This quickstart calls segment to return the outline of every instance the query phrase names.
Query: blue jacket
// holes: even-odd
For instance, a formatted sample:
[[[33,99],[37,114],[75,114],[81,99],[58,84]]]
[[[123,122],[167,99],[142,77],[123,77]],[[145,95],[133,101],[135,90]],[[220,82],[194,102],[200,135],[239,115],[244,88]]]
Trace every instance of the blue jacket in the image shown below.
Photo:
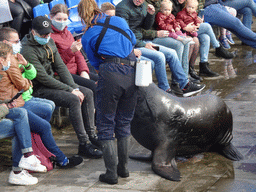
[[[136,38],[134,34],[129,28],[129,27],[127,23],[124,19],[116,16],[112,16],[110,20],[110,25],[113,25],[125,31],[131,38],[132,42],[127,38],[119,32],[116,31],[112,29],[108,29],[99,47],[98,52],[99,55],[105,55],[123,58],[126,58],[131,52],[136,43]],[[101,26],[96,25],[94,26],[89,28],[83,36],[82,39],[82,43],[83,47],[92,66],[97,70],[99,69],[99,66],[103,61],[95,55],[95,48],[96,42],[101,31],[103,27]],[[100,16],[97,22],[100,23],[104,23],[106,16],[104,13],[101,18]]]

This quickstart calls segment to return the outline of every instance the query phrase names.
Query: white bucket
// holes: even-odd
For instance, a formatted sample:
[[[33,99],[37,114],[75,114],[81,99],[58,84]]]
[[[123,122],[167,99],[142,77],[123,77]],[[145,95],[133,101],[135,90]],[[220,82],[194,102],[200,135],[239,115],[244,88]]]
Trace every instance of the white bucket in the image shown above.
[[[151,62],[149,61],[143,60],[139,60],[136,65],[135,83],[136,86],[150,86],[148,85],[152,83],[152,71]]]

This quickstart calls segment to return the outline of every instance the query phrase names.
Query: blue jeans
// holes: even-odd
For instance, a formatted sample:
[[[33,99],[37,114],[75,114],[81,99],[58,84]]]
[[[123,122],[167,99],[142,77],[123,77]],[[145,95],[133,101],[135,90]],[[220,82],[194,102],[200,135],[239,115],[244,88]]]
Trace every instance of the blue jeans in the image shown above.
[[[168,37],[164,38],[156,38],[152,41],[153,43],[161,45],[175,50],[178,56],[179,60],[181,63],[184,71],[187,76],[188,76],[189,68],[189,62],[188,58],[189,54],[190,43],[188,43],[184,45],[182,42],[175,39],[173,38]]]
[[[30,129],[28,117],[27,112],[28,111],[22,108],[14,108],[9,110],[9,114],[5,116],[9,119],[3,119],[0,123],[0,139],[8,137],[13,137],[12,148],[12,152],[13,170],[15,171],[19,171],[21,170],[18,166],[20,160],[23,153],[32,152],[32,147]]]
[[[217,39],[216,38],[211,26],[209,23],[201,23],[200,28],[199,26],[198,37],[200,44],[200,62],[206,62],[208,61],[208,57],[210,46],[210,42],[214,48],[216,48],[220,46],[220,45]]]
[[[233,16],[227,11],[225,7],[219,4],[213,4],[211,5],[206,7],[204,13],[204,20],[212,25],[216,25],[227,29],[236,35],[241,41],[250,46],[254,48],[256,48],[256,33],[255,33],[249,29],[237,18]]]
[[[137,48],[142,51],[142,56],[146,57],[154,61],[155,65],[155,74],[158,81],[158,86],[165,91],[169,89],[170,88],[167,77],[165,63],[167,62],[171,70],[172,74],[172,80],[174,80],[179,83],[181,89],[183,89],[188,82],[188,79],[182,67],[177,55],[176,51],[161,45],[155,44],[156,45],[160,47],[159,51],[151,50],[144,47]]]
[[[55,108],[55,103],[53,101],[46,99],[44,99],[36,97],[32,97],[30,100],[26,101],[23,107],[27,109],[28,110],[32,111],[40,117],[48,121],[49,122],[51,118],[53,112]]]
[[[252,19],[253,14],[255,17],[256,15],[256,3],[252,0],[227,0],[223,2],[220,3],[226,6],[232,7],[237,10],[238,13],[243,15],[243,23],[247,28],[251,29]]]

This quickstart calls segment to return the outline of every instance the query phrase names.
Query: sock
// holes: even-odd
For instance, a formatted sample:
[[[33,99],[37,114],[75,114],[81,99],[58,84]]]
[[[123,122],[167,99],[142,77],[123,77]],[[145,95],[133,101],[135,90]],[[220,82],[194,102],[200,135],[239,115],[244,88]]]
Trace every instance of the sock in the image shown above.
[[[29,153],[24,153],[24,157],[26,158],[34,154],[32,153],[34,152],[27,152]]]
[[[66,156],[65,159],[61,162],[59,162],[59,165],[62,166],[66,166],[69,162],[68,158]]]
[[[187,84],[183,89],[184,90],[186,90],[188,88],[189,84],[189,81]]]
[[[14,174],[18,174],[22,172],[20,171],[14,171],[13,170]]]

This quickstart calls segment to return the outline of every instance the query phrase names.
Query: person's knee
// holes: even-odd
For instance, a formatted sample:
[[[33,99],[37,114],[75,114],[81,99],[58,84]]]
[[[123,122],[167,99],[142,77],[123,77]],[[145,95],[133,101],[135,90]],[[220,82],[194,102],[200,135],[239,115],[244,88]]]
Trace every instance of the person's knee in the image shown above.
[[[210,45],[210,37],[206,34],[201,34],[199,38],[199,39],[201,46],[208,45]]]

